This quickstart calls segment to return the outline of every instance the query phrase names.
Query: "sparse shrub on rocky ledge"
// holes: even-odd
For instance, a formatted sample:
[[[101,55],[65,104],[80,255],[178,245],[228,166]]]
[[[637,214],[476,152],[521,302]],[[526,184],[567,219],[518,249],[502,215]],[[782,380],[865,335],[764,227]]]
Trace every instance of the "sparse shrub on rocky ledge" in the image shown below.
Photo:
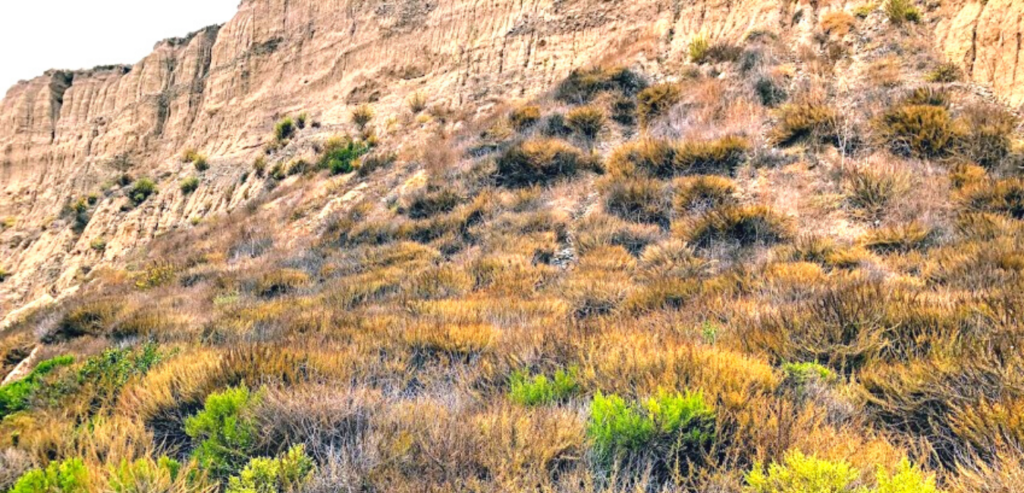
[[[895,25],[901,25],[908,22],[917,23],[921,21],[921,12],[914,5],[911,0],[885,0],[883,9],[890,22]]]
[[[321,169],[328,169],[333,174],[340,174],[352,172],[358,159],[370,151],[370,145],[361,141],[357,141],[347,137],[335,137],[330,139],[325,143],[323,153],[321,157],[319,165]]]
[[[592,158],[583,154],[579,149],[561,140],[546,138],[529,140],[513,146],[497,159],[497,179],[501,185],[511,187],[521,187],[548,183],[562,177],[571,177],[583,170],[593,166]]]
[[[960,81],[962,78],[962,73],[960,68],[956,63],[950,62],[946,62],[938,65],[932,72],[928,74],[927,79],[929,82],[942,83],[951,83]]]
[[[147,178],[142,178],[134,182],[134,183],[128,192],[128,196],[133,205],[138,206],[145,202],[150,197],[158,192],[156,185],[153,181]]]
[[[0,269],[0,283],[2,283],[8,279],[11,275],[11,273],[5,269],[1,268]]]
[[[356,125],[361,132],[366,132],[367,127],[374,117],[374,110],[368,105],[364,104],[354,109],[351,113],[351,117],[352,123]]]
[[[285,142],[292,138],[296,132],[296,127],[294,121],[291,117],[285,117],[276,124],[274,130],[274,135],[276,142],[280,144]]]
[[[189,195],[197,190],[199,186],[199,181],[198,177],[191,176],[181,181],[179,187],[183,194]]]

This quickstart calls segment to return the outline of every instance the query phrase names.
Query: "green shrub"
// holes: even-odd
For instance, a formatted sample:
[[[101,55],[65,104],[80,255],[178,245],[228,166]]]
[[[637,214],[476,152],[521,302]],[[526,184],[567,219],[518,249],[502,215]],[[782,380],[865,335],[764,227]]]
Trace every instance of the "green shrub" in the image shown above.
[[[297,130],[293,119],[289,117],[285,117],[275,125],[274,133],[275,139],[278,143],[282,143],[292,138]]]
[[[180,471],[182,467],[181,462],[163,455],[155,461],[149,458],[142,458],[133,462],[124,459],[117,465],[111,467],[108,482],[111,493],[146,493],[158,491],[181,491],[174,488],[178,485]]]
[[[642,125],[649,125],[653,120],[666,113],[676,104],[681,100],[681,91],[677,85],[668,83],[662,83],[646,88],[637,95],[638,105],[637,114]]]
[[[100,400],[113,401],[121,390],[131,378],[145,375],[151,369],[162,361],[166,355],[161,352],[155,343],[147,343],[138,348],[109,349],[97,356],[89,358],[78,372],[77,378],[79,385],[88,385],[94,389]]]
[[[895,473],[891,474],[880,468],[876,476],[877,488],[873,493],[939,493],[934,476],[926,474],[917,467],[911,464],[909,460],[904,459],[897,465]]]
[[[214,479],[223,480],[237,473],[245,466],[256,439],[256,423],[251,413],[256,404],[261,400],[261,393],[252,393],[245,386],[228,389],[208,396],[202,411],[186,419],[185,424],[186,434],[198,444],[192,454],[199,467]]]
[[[74,362],[74,358],[70,356],[59,356],[39,363],[28,375],[21,379],[8,383],[0,388],[0,419],[27,408],[32,397],[44,384],[44,377],[61,367],[70,365]]]
[[[716,243],[732,243],[744,247],[759,244],[773,244],[787,239],[790,235],[788,221],[784,218],[765,206],[727,206],[714,209],[697,220],[689,230],[687,235],[690,243],[699,248],[708,247]]]
[[[606,191],[605,206],[609,213],[629,221],[656,224],[667,226],[669,219],[669,195],[664,184],[656,180],[641,177],[639,178],[616,179],[609,184]]]
[[[594,397],[591,407],[591,416],[587,430],[598,458],[605,462],[646,455],[669,465],[679,465],[700,460],[715,435],[715,410],[706,402],[702,392],[671,393],[662,392],[638,405],[628,403],[617,395],[605,396],[599,393]]]
[[[596,139],[605,126],[606,117],[603,111],[596,107],[583,107],[574,109],[567,114],[566,121],[566,125],[575,133],[588,141],[592,141]]]
[[[962,73],[959,66],[955,63],[951,62],[947,62],[938,65],[927,77],[928,82],[943,83],[951,83],[960,81],[962,77]]]
[[[128,194],[130,201],[136,206],[140,205],[144,202],[151,196],[157,193],[157,188],[155,183],[151,180],[147,178],[143,178],[136,181],[133,185]]]
[[[821,103],[809,102],[787,104],[781,107],[777,114],[778,121],[768,134],[769,141],[775,145],[782,146],[787,146],[803,141],[819,142],[824,141],[835,141],[837,124],[839,116],[835,110]]]
[[[183,194],[188,195],[194,192],[198,189],[200,183],[198,178],[194,176],[190,176],[180,182],[179,187]]]
[[[325,145],[325,149],[319,164],[320,168],[325,169],[329,169],[332,174],[340,174],[352,172],[355,164],[358,159],[370,151],[370,146],[363,142],[356,141],[350,138],[331,138]]]
[[[296,125],[300,130],[306,128],[307,124],[309,118],[307,113],[303,112],[304,113],[300,113],[296,119]]]
[[[197,155],[192,162],[195,169],[199,172],[203,172],[208,170],[210,166],[206,157],[202,155]]]
[[[886,112],[876,126],[893,153],[901,155],[923,158],[936,158],[947,157],[955,151],[964,133],[945,108],[931,105],[901,105]]]
[[[799,363],[786,363],[782,366],[782,370],[787,380],[798,386],[803,386],[815,379],[824,382],[835,380],[835,375],[831,370],[824,366],[815,362],[801,362]]]
[[[292,447],[284,454],[276,458],[253,458],[238,475],[229,479],[226,493],[289,493],[297,491],[309,477],[314,469],[314,463],[305,453],[303,445],[297,445]]]
[[[516,109],[511,112],[509,116],[509,123],[518,131],[523,131],[531,127],[538,122],[541,116],[541,111],[539,106],[533,105],[528,105]]]
[[[589,165],[589,158],[578,149],[561,140],[543,138],[533,139],[513,146],[497,159],[497,179],[502,186],[519,187],[546,183],[561,177],[570,177]]]
[[[53,461],[44,469],[34,469],[26,473],[21,477],[10,491],[10,493],[88,493],[92,491],[90,487],[90,474],[81,458],[71,458],[61,461]]]
[[[805,455],[797,450],[787,452],[782,464],[774,462],[765,470],[761,464],[756,464],[746,477],[750,493],[855,493],[863,491],[855,487],[855,483],[859,477],[859,472],[845,461],[832,462]]]
[[[544,405],[567,400],[578,392],[579,388],[577,381],[577,371],[574,367],[567,370],[557,370],[552,378],[542,375],[531,376],[527,371],[516,371],[511,375],[509,396],[510,400],[521,405],[528,406]]]
[[[896,25],[901,25],[906,22],[918,23],[921,19],[921,13],[913,4],[910,0],[886,0],[883,9],[890,22]]]

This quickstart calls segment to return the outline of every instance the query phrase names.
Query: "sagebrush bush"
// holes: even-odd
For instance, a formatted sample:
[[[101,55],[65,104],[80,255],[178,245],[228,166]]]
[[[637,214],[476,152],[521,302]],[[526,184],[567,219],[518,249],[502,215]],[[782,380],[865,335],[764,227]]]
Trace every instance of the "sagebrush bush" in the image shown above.
[[[702,460],[703,456],[715,435],[716,412],[701,392],[672,393],[663,392],[640,403],[627,403],[621,396],[596,394],[591,405],[591,416],[587,430],[597,456],[601,460],[607,462],[633,459],[646,456],[660,463],[660,468],[687,467]]]
[[[807,140],[818,142],[825,141],[834,141],[836,137],[837,122],[839,121],[839,116],[835,109],[822,103],[806,101],[806,102],[788,104],[781,107],[777,115],[778,121],[769,133],[769,140],[774,144],[780,146],[786,146]]]
[[[577,369],[573,367],[568,369],[559,369],[550,378],[544,374],[532,375],[526,371],[516,371],[509,377],[509,399],[517,404],[529,406],[545,405],[564,401],[575,395],[579,390],[579,385],[577,381]]]
[[[648,125],[655,119],[665,114],[680,101],[682,94],[680,89],[677,85],[669,83],[662,83],[646,88],[637,95],[638,106],[637,107],[637,114],[642,125]]]
[[[497,179],[500,184],[509,187],[521,187],[548,183],[559,178],[573,176],[590,165],[590,158],[575,147],[561,140],[543,138],[533,139],[513,146],[497,159]]]
[[[737,204],[736,194],[737,189],[733,181],[726,177],[715,175],[697,175],[697,176],[677,178],[673,183],[673,208],[676,216],[681,217],[693,212],[703,212],[721,206]]]
[[[509,122],[514,129],[521,132],[535,125],[541,119],[541,111],[539,106],[535,105],[528,105],[517,108],[509,114]]]
[[[694,221],[685,231],[686,238],[695,246],[703,248],[717,243],[734,244],[741,246],[778,243],[790,237],[788,220],[765,206],[724,206],[712,210]]]
[[[197,444],[192,454],[199,466],[213,478],[223,480],[239,472],[248,461],[249,454],[254,446],[257,432],[252,414],[253,409],[262,397],[261,393],[254,393],[244,386],[229,389],[209,395],[206,399],[203,410],[185,420],[185,432]]]
[[[669,219],[669,210],[670,203],[667,188],[662,182],[647,178],[630,178],[628,179],[615,179],[606,186],[605,207],[608,212],[625,220],[643,223],[658,224],[667,226]]]
[[[951,116],[946,108],[930,105],[900,105],[886,112],[875,126],[893,153],[901,155],[923,158],[940,158],[949,156],[955,151],[964,134],[964,130]]]

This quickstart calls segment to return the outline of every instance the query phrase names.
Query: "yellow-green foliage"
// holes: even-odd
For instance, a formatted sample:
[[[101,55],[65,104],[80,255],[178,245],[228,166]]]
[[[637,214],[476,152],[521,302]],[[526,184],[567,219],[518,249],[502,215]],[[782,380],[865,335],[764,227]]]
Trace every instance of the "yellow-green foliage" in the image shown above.
[[[509,399],[516,403],[527,406],[546,405],[563,401],[575,395],[579,390],[576,374],[578,370],[574,367],[567,370],[558,369],[551,378],[543,374],[533,375],[525,371],[516,371],[509,377]]]
[[[906,252],[923,248],[927,246],[933,234],[931,229],[919,222],[911,222],[909,223],[883,227],[869,233],[864,240],[864,246],[869,249],[880,253],[893,252]]]
[[[956,63],[949,62],[939,64],[928,76],[928,80],[931,82],[942,83],[950,83],[957,82],[962,79],[961,69]]]
[[[573,109],[567,114],[565,122],[568,128],[578,135],[586,140],[591,141],[595,140],[604,128],[606,121],[606,117],[603,111],[596,107],[588,106]]]
[[[688,50],[690,61],[698,64],[706,62],[708,57],[708,52],[710,49],[710,43],[707,37],[703,35],[700,35],[693,38],[688,45]]]
[[[526,141],[507,150],[497,161],[498,169],[497,176],[502,185],[513,187],[518,187],[546,183],[562,177],[570,177],[589,166],[589,158],[578,149],[563,141],[554,139],[540,138]]]
[[[362,131],[364,131],[375,116],[373,109],[368,105],[364,104],[354,109],[351,113],[351,121]]]
[[[921,13],[913,4],[911,0],[885,0],[883,9],[890,22],[896,25],[900,25],[906,22],[911,22],[916,23],[921,21]]]
[[[653,120],[665,114],[676,104],[681,100],[681,90],[677,85],[668,83],[662,83],[646,88],[637,95],[638,104],[637,111],[641,124],[646,125],[650,124]]]
[[[303,445],[298,445],[291,448],[278,458],[253,458],[238,475],[230,478],[227,486],[226,493],[266,493],[276,492],[285,493],[299,490],[308,479],[314,468],[314,462],[305,454]]]
[[[787,452],[782,462],[773,462],[765,471],[763,465],[755,464],[753,470],[747,474],[746,479],[750,493],[803,493],[808,492],[835,493],[938,493],[934,477],[925,474],[918,468],[905,459],[895,466],[895,472],[890,474],[885,468],[880,467],[875,478],[875,486],[865,487],[860,484],[860,472],[845,461],[830,461],[806,455],[797,450]]]
[[[750,149],[750,144],[746,139],[736,136],[728,136],[716,140],[702,141],[689,141],[679,144],[657,139],[646,139],[624,145],[614,151],[608,160],[608,169],[613,175],[628,176],[644,175],[660,178],[670,178],[677,175],[688,174],[716,174],[731,175],[744,160]]]

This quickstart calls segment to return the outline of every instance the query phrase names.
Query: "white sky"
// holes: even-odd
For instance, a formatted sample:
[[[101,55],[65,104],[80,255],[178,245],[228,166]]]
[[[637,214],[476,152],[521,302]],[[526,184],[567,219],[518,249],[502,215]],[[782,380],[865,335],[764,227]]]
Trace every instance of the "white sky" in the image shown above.
[[[134,64],[151,52],[154,45],[162,39],[182,36],[206,26],[227,22],[236,13],[239,0],[0,0],[0,98],[18,81],[35,77],[50,69],[79,69],[112,64]]]

